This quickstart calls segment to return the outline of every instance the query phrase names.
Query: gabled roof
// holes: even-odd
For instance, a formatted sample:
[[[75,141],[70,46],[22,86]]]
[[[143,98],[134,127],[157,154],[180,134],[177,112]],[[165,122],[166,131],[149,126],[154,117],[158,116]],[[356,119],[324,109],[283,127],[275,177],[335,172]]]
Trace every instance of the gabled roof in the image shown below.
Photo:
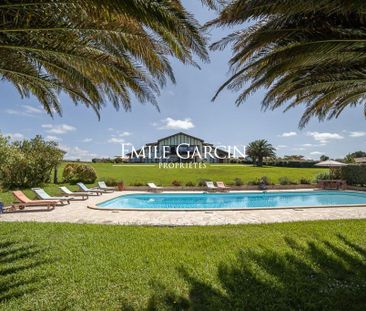
[[[226,155],[231,155],[233,154],[228,152],[228,151],[221,149],[217,148],[217,151],[221,153],[228,154]]]
[[[159,142],[166,139],[179,135],[182,135],[190,137],[194,139],[196,139],[202,142],[204,142],[204,140],[200,138],[195,137],[191,135],[187,134],[183,132],[178,132],[178,133],[171,135],[168,136],[160,139],[156,142]]]
[[[146,148],[149,146],[152,146],[157,145],[160,141],[179,135],[183,135],[197,140],[201,141],[204,146],[209,146],[214,147],[214,145],[213,144],[204,142],[204,140],[200,138],[193,136],[183,132],[180,132],[164,137],[158,140],[154,143],[148,143],[143,147]],[[217,151],[225,154],[230,155],[232,154],[227,151],[222,149],[217,148]],[[130,152],[125,155],[125,156],[129,156],[132,155],[132,152]],[[139,149],[135,151],[138,153],[142,150],[140,149]]]

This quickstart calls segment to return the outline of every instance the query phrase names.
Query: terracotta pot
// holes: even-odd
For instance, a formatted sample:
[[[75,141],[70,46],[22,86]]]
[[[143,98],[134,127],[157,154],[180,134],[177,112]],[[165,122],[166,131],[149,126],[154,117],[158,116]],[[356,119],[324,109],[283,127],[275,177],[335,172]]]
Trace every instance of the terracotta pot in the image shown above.
[[[125,189],[124,184],[123,182],[121,182],[117,183],[118,192],[119,191],[123,191]]]

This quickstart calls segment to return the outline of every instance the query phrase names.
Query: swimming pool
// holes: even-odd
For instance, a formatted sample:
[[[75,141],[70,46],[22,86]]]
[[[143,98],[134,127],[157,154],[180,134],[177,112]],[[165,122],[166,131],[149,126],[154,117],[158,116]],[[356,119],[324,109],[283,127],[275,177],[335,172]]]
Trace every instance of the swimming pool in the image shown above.
[[[139,210],[203,210],[248,209],[259,209],[309,207],[336,206],[359,205],[366,205],[366,193],[347,191],[298,191],[294,192],[272,192],[230,193],[172,193],[150,194],[128,194],[97,204],[95,208],[104,209],[121,209],[126,210],[130,209]]]

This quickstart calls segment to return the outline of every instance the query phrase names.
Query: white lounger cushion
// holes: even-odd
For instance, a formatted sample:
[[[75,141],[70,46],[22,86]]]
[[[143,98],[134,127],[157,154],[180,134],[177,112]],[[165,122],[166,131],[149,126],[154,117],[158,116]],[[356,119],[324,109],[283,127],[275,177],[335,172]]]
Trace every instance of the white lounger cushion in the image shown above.
[[[209,188],[216,189],[217,188],[214,184],[214,183],[210,181],[206,181],[206,186]]]

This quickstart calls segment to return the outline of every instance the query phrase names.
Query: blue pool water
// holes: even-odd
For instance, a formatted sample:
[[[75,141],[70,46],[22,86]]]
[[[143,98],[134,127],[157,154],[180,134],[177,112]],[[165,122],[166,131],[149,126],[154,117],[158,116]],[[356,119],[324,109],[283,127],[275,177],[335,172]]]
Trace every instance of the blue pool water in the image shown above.
[[[184,194],[180,193],[144,194],[132,194],[120,196],[114,199],[97,204],[98,208],[115,209],[210,209],[233,209],[248,208],[252,209],[259,208],[303,207],[310,206],[324,206],[351,205],[355,204],[359,205],[366,204],[366,194],[356,192],[338,191],[309,191],[305,192],[279,192],[249,193],[210,193]]]

